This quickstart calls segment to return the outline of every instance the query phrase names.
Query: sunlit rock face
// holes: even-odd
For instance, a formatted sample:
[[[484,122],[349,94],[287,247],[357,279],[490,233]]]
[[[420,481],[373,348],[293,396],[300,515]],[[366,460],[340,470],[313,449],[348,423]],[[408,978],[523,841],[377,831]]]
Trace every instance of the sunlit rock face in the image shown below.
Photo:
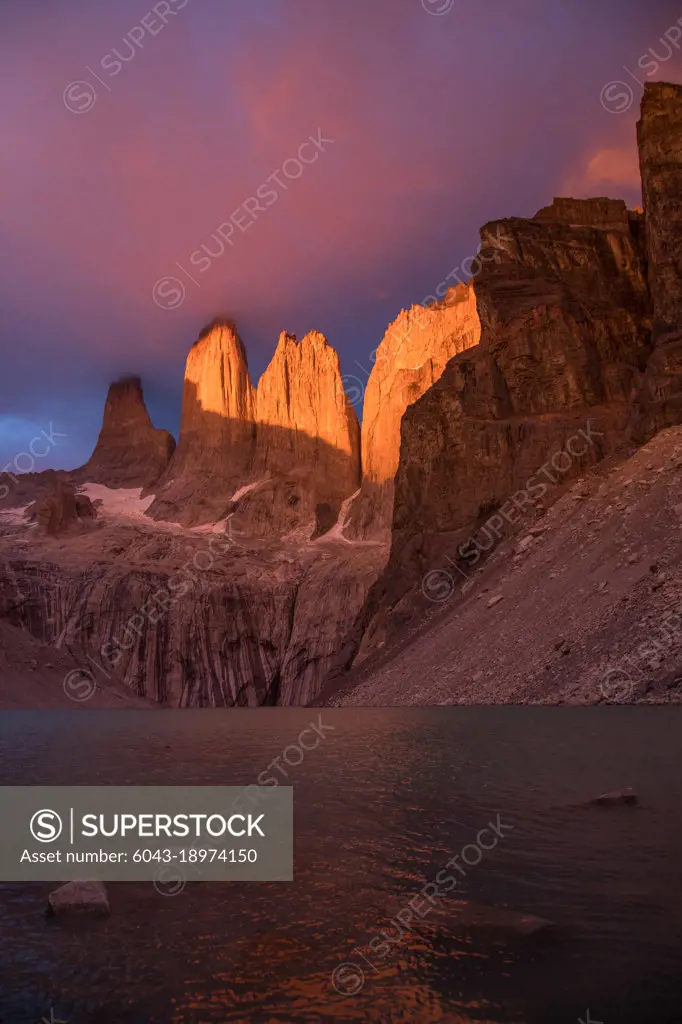
[[[102,426],[95,449],[89,461],[78,473],[78,477],[116,487],[144,487],[155,483],[167,467],[175,447],[175,441],[167,431],[154,428],[144,401],[140,378],[131,377],[115,382],[109,388],[105,406]]]
[[[254,435],[255,393],[250,379],[245,348],[235,329],[227,323],[219,323],[212,326],[200,335],[188,354],[184,380],[182,412],[178,448],[174,466],[175,472],[191,463],[192,468],[203,467],[207,472],[227,470],[236,476],[250,465]]]
[[[344,391],[337,353],[320,333],[312,332],[298,342],[294,336],[282,333],[271,362],[255,389],[251,383],[244,346],[232,325],[219,321],[203,332],[187,357],[180,436],[176,454],[163,479],[149,513],[156,518],[171,519],[190,525],[212,522],[232,515],[239,530],[254,536],[282,536],[299,529],[308,537],[320,534],[322,521],[328,529],[336,520],[343,500],[359,487],[360,442],[358,421]]]
[[[654,350],[648,365],[634,420],[636,439],[642,441],[664,427],[682,422],[682,86],[665,83],[646,84],[642,105],[641,118],[638,124],[638,137],[645,217],[649,283],[652,295],[654,319]]]
[[[447,363],[454,355],[477,344],[480,338],[480,326],[473,284],[450,288],[442,303],[425,306],[415,306],[403,311],[390,326],[376,352],[376,360],[368,381],[364,399],[362,430],[362,489],[352,507],[350,519],[345,531],[348,537],[386,538],[390,532],[393,503],[393,481],[399,462],[401,421],[406,409],[424,394],[440,377]]]
[[[272,481],[248,492],[240,509],[240,520],[261,532],[287,533],[309,523],[313,524],[311,537],[327,531],[337,521],[343,500],[358,490],[360,476],[360,430],[356,415],[345,393],[337,354],[320,332],[309,332],[299,343],[294,336],[282,333],[272,360],[258,383],[256,399],[256,443],[252,474],[255,480]]]
[[[384,642],[385,633],[400,629],[400,615],[391,612],[415,587],[425,571],[442,557],[443,544],[455,551],[472,533],[479,522],[525,486],[568,440],[588,428],[589,442],[574,443],[576,454],[562,471],[562,481],[576,475],[626,441],[633,398],[651,350],[651,313],[641,215],[629,212],[621,201],[599,200],[557,200],[532,219],[510,219],[485,225],[481,233],[483,247],[503,239],[498,260],[484,263],[474,285],[482,330],[480,344],[451,358],[439,380],[416,402],[408,407],[402,419],[400,455],[396,476],[391,559],[368,604],[365,645]]]
[[[320,332],[309,332],[299,343],[293,335],[281,333],[273,358],[258,383],[256,398],[256,417],[260,428],[277,428],[283,432],[282,447],[273,446],[267,430],[259,429],[258,462],[262,467],[289,471],[311,454],[306,438],[320,443],[315,446],[315,461],[323,467],[325,446],[345,458],[345,471],[339,459],[343,479],[336,482],[344,492],[357,483],[359,471],[360,438],[357,417],[346,396],[342,382],[338,355]],[[333,476],[333,467],[324,470],[327,477]]]
[[[456,530],[474,520],[483,508],[503,499],[535,469],[581,417],[584,424],[588,416],[603,427],[602,452],[622,442],[631,398],[650,351],[650,305],[640,215],[630,214],[623,203],[600,200],[561,200],[531,220],[511,219],[486,225],[482,230],[483,243],[492,236],[505,238],[499,261],[485,264],[476,280],[477,305],[482,325],[481,344],[452,359],[437,384],[407,411],[403,419],[394,522],[395,529]]]

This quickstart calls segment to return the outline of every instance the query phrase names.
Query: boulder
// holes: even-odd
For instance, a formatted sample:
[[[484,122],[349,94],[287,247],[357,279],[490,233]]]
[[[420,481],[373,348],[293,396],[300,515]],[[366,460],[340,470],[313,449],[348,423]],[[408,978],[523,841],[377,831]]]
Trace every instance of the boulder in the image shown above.
[[[637,797],[633,790],[629,788],[623,791],[616,791],[604,793],[590,801],[591,805],[606,806],[615,806],[625,804],[633,805],[637,803]]]
[[[470,931],[478,931],[509,936],[528,937],[553,927],[552,921],[506,908],[474,903],[467,903],[457,917],[456,924]]]
[[[48,915],[60,918],[75,916],[87,916],[102,917],[109,916],[110,910],[106,889],[103,883],[92,881],[72,881],[63,885],[49,894],[48,899]]]
[[[35,521],[39,530],[43,533],[54,536],[67,532],[75,526],[81,526],[84,522],[96,519],[96,511],[90,499],[85,494],[78,494],[73,486],[57,478],[52,489],[32,505],[28,511],[29,518]]]

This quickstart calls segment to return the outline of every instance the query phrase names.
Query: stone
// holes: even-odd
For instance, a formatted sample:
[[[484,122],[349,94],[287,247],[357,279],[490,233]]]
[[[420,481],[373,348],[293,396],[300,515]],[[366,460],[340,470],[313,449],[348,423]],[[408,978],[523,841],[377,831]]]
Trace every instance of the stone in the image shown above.
[[[503,595],[494,595],[487,603],[487,607],[492,608],[503,600]]]
[[[80,527],[89,521],[96,519],[96,511],[88,496],[81,494],[77,494],[74,487],[58,478],[50,491],[30,506],[28,512],[29,518],[35,521],[40,532],[54,536],[62,534],[76,527]]]
[[[74,474],[74,480],[96,482],[111,487],[146,487],[156,482],[167,467],[175,447],[175,441],[167,431],[154,428],[145,404],[141,381],[136,377],[128,377],[115,382],[110,386],[106,400],[102,425],[94,451],[89,461]]]
[[[633,790],[629,788],[623,791],[616,791],[604,793],[590,801],[591,804],[601,806],[614,806],[622,804],[627,804],[631,805],[637,803],[637,797]]]
[[[48,899],[48,915],[58,918],[77,916],[105,917],[110,915],[110,907],[105,886],[102,882],[88,881],[72,881],[63,885],[49,894]]]
[[[455,923],[469,931],[478,931],[526,938],[553,927],[552,922],[546,919],[507,908],[474,903],[467,903],[457,916]]]

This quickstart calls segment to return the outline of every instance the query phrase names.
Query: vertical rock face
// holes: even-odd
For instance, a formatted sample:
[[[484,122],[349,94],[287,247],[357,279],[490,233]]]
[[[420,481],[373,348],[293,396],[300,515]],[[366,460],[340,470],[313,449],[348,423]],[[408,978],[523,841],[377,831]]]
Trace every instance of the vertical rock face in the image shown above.
[[[88,463],[76,473],[85,479],[115,487],[142,487],[150,485],[157,481],[168,465],[175,447],[175,441],[168,432],[154,428],[145,405],[140,379],[132,377],[114,383],[110,386],[106,401],[102,426],[95,449]]]
[[[344,492],[357,483],[359,472],[359,423],[343,389],[338,355],[319,332],[310,332],[298,343],[294,336],[282,332],[272,360],[257,385],[256,414],[258,424],[258,461],[263,467],[287,472],[296,468],[312,454],[319,467],[330,457],[332,465],[325,469],[325,476]],[[273,442],[274,431],[282,431],[282,443],[279,448]],[[338,471],[343,478],[333,479]]]
[[[682,86],[665,83],[646,84],[638,130],[638,138],[642,178],[650,288],[653,300],[655,349],[648,366],[635,419],[635,431],[638,440],[643,440],[662,428],[682,421]]]
[[[632,399],[650,351],[650,306],[640,216],[630,214],[622,202],[600,200],[558,200],[531,220],[511,219],[486,225],[481,232],[483,247],[497,243],[500,259],[485,263],[476,281],[476,298],[482,326],[481,344],[452,358],[438,382],[406,411],[402,421],[400,459],[396,477],[392,552],[387,571],[374,591],[374,625],[370,631],[376,641],[389,620],[390,609],[441,556],[442,547],[464,544],[483,520],[517,492],[526,492],[522,500],[530,501],[527,484],[582,429],[590,440],[574,443],[575,455],[563,456],[560,479],[567,479],[624,441]],[[552,487],[552,468],[544,488]]]
[[[480,327],[473,284],[450,288],[443,302],[426,307],[415,306],[403,311],[390,327],[376,352],[376,361],[368,381],[364,399],[362,431],[362,488],[353,505],[346,534],[357,537],[386,537],[390,532],[393,504],[393,480],[398,467],[400,447],[400,424],[405,410],[439,379],[448,361],[456,354],[479,343]]]
[[[270,479],[272,484],[249,492],[240,510],[240,520],[263,523],[268,532],[283,533],[296,529],[299,523],[314,522],[313,537],[324,533],[336,522],[343,500],[358,488],[360,475],[360,430],[356,415],[344,390],[337,353],[320,332],[310,332],[298,343],[293,335],[282,334],[271,362],[258,383],[256,402],[257,436],[253,473],[257,479]]]
[[[248,471],[253,456],[255,395],[249,374],[245,349],[234,327],[228,323],[218,322],[204,330],[189,352],[185,369],[181,422],[178,447],[168,475],[173,478],[186,474],[194,478],[203,477],[205,490],[218,486],[238,480]]]
[[[192,525],[238,514],[238,529],[253,535],[284,534],[308,523],[315,534],[322,520],[328,529],[338,514],[342,500],[359,485],[359,424],[343,388],[337,353],[320,333],[311,332],[299,344],[294,336],[282,333],[271,362],[255,390],[250,379],[244,347],[232,325],[220,322],[205,330],[190,352],[186,368],[181,429],[177,452],[162,481],[150,513],[157,518],[170,518]]]

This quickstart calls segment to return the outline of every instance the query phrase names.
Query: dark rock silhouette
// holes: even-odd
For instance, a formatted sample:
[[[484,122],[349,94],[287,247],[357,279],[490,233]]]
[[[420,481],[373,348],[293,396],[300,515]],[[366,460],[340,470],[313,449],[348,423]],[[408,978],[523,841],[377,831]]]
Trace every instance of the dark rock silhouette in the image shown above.
[[[57,478],[54,488],[33,504],[28,510],[28,517],[35,520],[39,530],[49,535],[56,535],[64,533],[75,526],[96,519],[96,510],[89,498],[85,494],[77,494],[73,486]]]
[[[175,441],[167,431],[154,428],[144,402],[140,378],[130,377],[113,383],[109,389],[105,406],[102,426],[95,449],[88,463],[77,472],[77,479],[101,483],[111,487],[144,487],[156,482],[166,468],[175,448]]]

